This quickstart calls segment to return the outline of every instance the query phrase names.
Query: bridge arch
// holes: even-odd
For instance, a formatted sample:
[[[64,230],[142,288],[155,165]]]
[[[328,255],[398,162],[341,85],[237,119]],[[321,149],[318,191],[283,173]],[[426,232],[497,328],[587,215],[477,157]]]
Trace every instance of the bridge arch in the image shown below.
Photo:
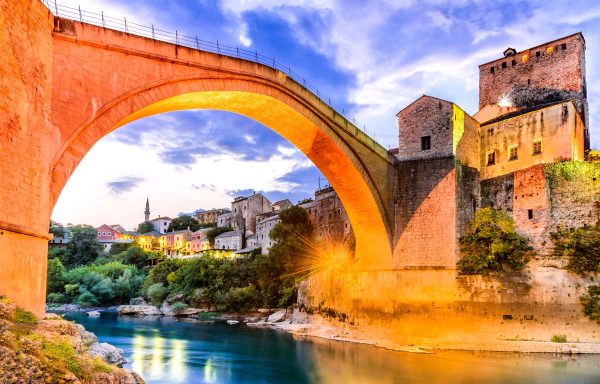
[[[222,76],[207,75],[166,79],[139,87],[123,94],[96,110],[63,144],[52,163],[51,180],[51,205],[55,204],[61,190],[81,159],[96,142],[109,133],[130,122],[159,113],[193,109],[214,109],[232,112],[254,119],[278,133],[304,153],[327,178],[338,194],[347,212],[355,233],[357,262],[363,268],[381,268],[383,264],[391,262],[391,231],[385,219],[385,206],[370,175],[359,155],[335,132],[330,119],[312,105],[309,100],[277,83],[242,75]]]

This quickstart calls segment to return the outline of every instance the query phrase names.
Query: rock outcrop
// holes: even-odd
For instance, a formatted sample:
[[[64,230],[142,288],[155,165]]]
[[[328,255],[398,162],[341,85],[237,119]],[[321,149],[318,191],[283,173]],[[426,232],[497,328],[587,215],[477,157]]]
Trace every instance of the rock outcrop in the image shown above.
[[[122,305],[117,308],[119,315],[142,316],[160,316],[164,314],[158,309],[154,306],[150,305]]]

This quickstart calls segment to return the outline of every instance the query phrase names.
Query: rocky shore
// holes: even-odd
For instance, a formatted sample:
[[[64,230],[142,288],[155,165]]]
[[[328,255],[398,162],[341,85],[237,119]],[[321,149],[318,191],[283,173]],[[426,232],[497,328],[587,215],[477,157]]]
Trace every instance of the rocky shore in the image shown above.
[[[38,319],[30,313],[22,310],[7,299],[1,298],[0,303],[0,375],[3,383],[66,383],[75,384],[79,383],[128,384],[144,384],[143,379],[135,373],[119,368],[125,362],[123,351],[106,343],[99,343],[97,337],[80,326],[55,314],[48,314],[42,319]]]

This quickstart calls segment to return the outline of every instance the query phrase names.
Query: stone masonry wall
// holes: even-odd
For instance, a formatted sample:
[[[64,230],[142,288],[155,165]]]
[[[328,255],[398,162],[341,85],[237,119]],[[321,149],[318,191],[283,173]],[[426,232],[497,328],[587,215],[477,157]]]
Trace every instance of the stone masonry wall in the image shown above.
[[[431,267],[440,268],[456,268],[457,234],[455,226],[456,220],[456,176],[454,158],[450,156],[445,158],[437,159],[406,161],[398,164],[398,190],[396,198],[396,245],[394,251],[394,267],[403,268]]]
[[[497,210],[501,210],[512,215],[514,194],[514,173],[509,174],[481,181],[481,207],[484,208],[489,207]]]
[[[479,173],[477,169],[465,166],[456,161],[456,181],[457,185],[456,194],[457,213],[456,218],[457,238],[467,232],[470,223],[474,218],[476,210],[480,208],[480,184]]]
[[[480,74],[479,91],[479,109],[489,104],[497,104],[499,99],[504,95],[509,95],[515,86],[527,86],[541,88],[574,91],[583,95],[585,91],[585,64],[584,57],[585,43],[581,34],[575,34],[549,43],[522,51],[513,56],[505,57],[479,66]],[[567,44],[564,50],[562,44]]]
[[[551,242],[548,230],[550,221],[550,206],[546,188],[546,182],[543,170],[543,165],[537,165],[526,169],[518,171],[514,173],[514,189],[513,210],[512,214],[514,219],[517,231],[529,238],[533,247],[540,253],[545,254],[549,248]]]
[[[399,141],[399,152],[398,156],[400,160],[410,160],[449,156],[453,154],[452,141],[452,126],[453,104],[447,101],[428,96],[423,96],[411,104],[398,113]],[[421,150],[421,138],[424,136],[431,136],[431,150]]]

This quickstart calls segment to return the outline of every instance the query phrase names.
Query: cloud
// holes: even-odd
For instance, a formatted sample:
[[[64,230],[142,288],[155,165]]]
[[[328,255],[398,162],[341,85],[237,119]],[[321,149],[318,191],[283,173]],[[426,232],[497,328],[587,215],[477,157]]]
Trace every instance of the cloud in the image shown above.
[[[146,180],[144,178],[135,176],[125,176],[106,183],[106,187],[107,187],[110,194],[117,197],[136,188],[141,183]]]
[[[192,188],[196,190],[202,190],[212,192],[217,192],[218,188],[213,184],[202,184],[198,185],[196,184],[192,184]]]

